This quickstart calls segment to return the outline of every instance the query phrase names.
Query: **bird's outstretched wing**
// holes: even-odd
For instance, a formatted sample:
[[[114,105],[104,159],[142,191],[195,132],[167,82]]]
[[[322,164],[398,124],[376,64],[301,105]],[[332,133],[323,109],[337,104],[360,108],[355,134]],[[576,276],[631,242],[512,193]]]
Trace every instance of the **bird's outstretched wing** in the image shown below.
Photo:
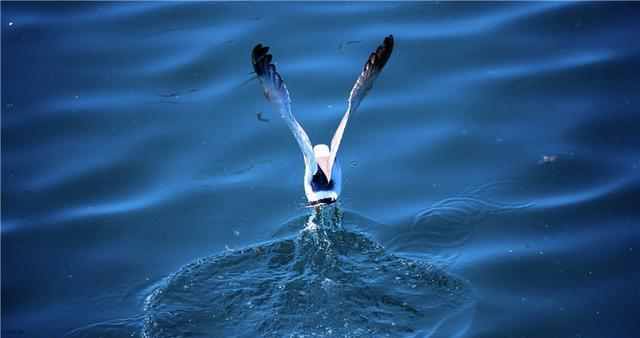
[[[259,44],[254,47],[252,54],[252,62],[255,72],[258,76],[263,86],[265,95],[268,99],[278,111],[294,135],[300,147],[304,157],[306,165],[314,172],[317,166],[313,151],[312,145],[307,134],[296,120],[291,111],[289,94],[284,82],[281,77],[277,72],[275,66],[271,63],[272,55],[267,53],[270,48]]]
[[[351,113],[355,112],[359,105],[366,95],[369,89],[371,89],[373,82],[378,76],[389,59],[391,55],[394,43],[394,39],[391,34],[384,39],[383,44],[378,47],[375,52],[370,55],[369,59],[365,63],[364,68],[350,93],[348,107],[331,141],[330,155],[326,164],[321,162],[322,166],[327,167],[322,169],[326,174],[328,182],[331,180],[331,173],[333,166],[339,147],[347,122]]]

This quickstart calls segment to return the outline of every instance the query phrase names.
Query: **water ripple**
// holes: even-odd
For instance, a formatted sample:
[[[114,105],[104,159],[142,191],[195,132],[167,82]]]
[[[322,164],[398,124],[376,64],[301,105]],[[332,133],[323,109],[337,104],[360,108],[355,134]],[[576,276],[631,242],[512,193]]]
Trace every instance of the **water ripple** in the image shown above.
[[[520,185],[513,182],[494,182],[481,186],[467,189],[456,196],[435,203],[429,208],[417,214],[410,225],[406,228],[395,229],[396,234],[384,242],[386,247],[394,251],[415,251],[437,253],[439,249],[457,247],[461,246],[471,239],[478,224],[491,216],[516,211],[533,206],[535,202],[507,203],[500,202],[486,196],[503,191],[509,191]]]
[[[568,3],[549,2],[547,3],[531,3],[525,6],[520,6],[488,12],[470,17],[445,20],[435,22],[427,20],[420,22],[410,22],[404,21],[388,22],[387,25],[374,26],[352,30],[350,33],[355,36],[379,36],[384,33],[382,29],[389,30],[391,25],[396,31],[404,32],[402,37],[406,39],[432,39],[451,38],[478,35],[497,29],[512,22],[567,6]]]
[[[10,2],[2,1],[2,27],[2,337],[98,337],[215,335],[244,336],[426,336],[627,337],[637,333],[637,295],[639,158],[638,96],[640,7],[634,2],[406,3],[290,3]],[[390,33],[396,37],[395,53],[348,127],[340,155],[345,177],[341,205],[358,211],[345,213],[340,225],[300,216],[282,226],[283,221],[307,212],[302,184],[303,159],[290,132],[266,99],[251,70],[250,53],[256,43],[268,44],[291,93],[294,113],[315,143],[328,142],[347,106],[347,96],[370,52]],[[523,182],[526,186],[503,183],[503,179]],[[494,180],[498,183],[458,192]]]

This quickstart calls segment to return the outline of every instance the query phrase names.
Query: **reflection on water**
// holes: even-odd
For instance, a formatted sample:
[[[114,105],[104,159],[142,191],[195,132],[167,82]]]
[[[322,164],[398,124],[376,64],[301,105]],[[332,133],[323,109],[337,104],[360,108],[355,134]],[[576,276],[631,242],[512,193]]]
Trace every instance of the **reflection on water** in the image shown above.
[[[306,223],[299,219],[298,225],[306,225],[294,238],[284,238],[243,249],[219,254],[192,262],[170,277],[147,298],[144,337],[214,337],[218,336],[251,337],[319,336],[332,337],[406,335],[452,337],[464,332],[471,318],[471,310],[475,303],[474,289],[464,280],[428,263],[397,257],[364,235],[344,227],[337,207],[328,207],[308,217]]]

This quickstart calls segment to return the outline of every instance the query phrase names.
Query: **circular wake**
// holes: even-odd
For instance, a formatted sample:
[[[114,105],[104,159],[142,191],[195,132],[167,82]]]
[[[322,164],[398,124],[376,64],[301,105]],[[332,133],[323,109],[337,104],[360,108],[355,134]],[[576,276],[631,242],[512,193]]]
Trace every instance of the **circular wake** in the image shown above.
[[[304,229],[292,237],[264,244],[258,247],[218,254],[192,262],[170,277],[147,298],[143,336],[151,338],[172,337],[228,337],[387,336],[454,336],[469,323],[474,299],[474,290],[467,282],[424,262],[410,260],[392,255],[363,234],[351,232],[343,227],[337,214],[330,216],[326,210],[322,215],[311,215]]]

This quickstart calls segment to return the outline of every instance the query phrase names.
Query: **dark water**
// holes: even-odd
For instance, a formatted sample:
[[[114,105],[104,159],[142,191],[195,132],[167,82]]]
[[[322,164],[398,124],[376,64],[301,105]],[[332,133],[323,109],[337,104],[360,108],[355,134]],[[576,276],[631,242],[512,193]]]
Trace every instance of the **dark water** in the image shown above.
[[[2,3],[2,337],[286,337],[290,336],[547,337],[635,337],[640,327],[640,6],[636,3],[173,3]],[[293,110],[315,143],[327,143],[345,108],[347,96],[367,56],[389,32],[397,38],[393,56],[348,128],[340,151],[344,182],[340,205],[316,215],[304,207],[302,157],[289,131],[263,96],[251,73],[250,52],[256,43],[269,44],[292,96]]]

